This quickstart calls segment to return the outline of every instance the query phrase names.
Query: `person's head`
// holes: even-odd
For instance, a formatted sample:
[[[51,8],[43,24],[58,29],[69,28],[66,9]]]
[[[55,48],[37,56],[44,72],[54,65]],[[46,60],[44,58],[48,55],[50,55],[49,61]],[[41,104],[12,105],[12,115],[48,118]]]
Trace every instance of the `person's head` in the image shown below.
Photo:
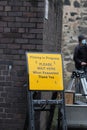
[[[86,39],[84,35],[79,35],[78,38],[79,43],[85,45],[86,43]]]

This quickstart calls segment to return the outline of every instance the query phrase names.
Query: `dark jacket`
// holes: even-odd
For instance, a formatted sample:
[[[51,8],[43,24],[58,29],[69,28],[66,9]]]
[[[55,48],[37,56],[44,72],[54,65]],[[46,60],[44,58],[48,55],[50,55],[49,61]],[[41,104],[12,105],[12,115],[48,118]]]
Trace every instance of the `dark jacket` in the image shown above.
[[[75,65],[76,69],[82,69],[81,62],[86,62],[87,64],[87,45],[78,45],[75,47],[73,60],[75,61]]]

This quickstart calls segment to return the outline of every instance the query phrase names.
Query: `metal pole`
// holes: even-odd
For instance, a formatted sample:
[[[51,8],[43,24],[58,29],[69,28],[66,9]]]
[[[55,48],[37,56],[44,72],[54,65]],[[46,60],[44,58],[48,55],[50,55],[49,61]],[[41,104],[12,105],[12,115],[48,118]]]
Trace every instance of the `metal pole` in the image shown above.
[[[63,127],[63,130],[67,130],[67,127],[66,116],[65,104],[64,91],[62,93],[63,102],[62,103],[62,109],[61,107],[62,111],[61,109],[63,116],[62,115],[63,118],[63,122],[62,120],[63,124],[62,123]]]
[[[33,95],[32,91],[29,91],[28,94],[29,103],[28,101],[29,114],[29,125],[28,130],[35,130],[35,126],[34,115],[34,108],[33,104],[34,106],[33,101]]]

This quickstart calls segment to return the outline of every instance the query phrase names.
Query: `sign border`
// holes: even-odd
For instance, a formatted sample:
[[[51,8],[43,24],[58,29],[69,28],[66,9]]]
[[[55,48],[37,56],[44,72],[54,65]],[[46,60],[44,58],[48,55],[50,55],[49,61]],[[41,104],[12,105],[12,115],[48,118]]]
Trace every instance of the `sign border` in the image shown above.
[[[54,52],[53,53],[49,52],[28,52],[27,50],[26,55],[26,57],[27,61],[26,59],[27,63],[27,71],[28,79],[27,77],[28,90],[31,91],[64,91],[64,77],[63,72],[64,74],[63,65],[62,53],[58,53]],[[48,90],[47,88],[47,90],[37,89],[30,89],[30,84],[29,86],[30,82],[29,73],[28,74],[29,70],[28,63],[28,59],[27,54],[31,53],[29,54],[36,54],[34,53],[39,54],[56,54],[61,55],[61,58],[62,62],[61,60],[62,64],[62,76],[63,80],[62,78],[63,84],[63,89],[59,90],[61,89],[57,90],[59,89],[52,90],[54,89],[50,90],[52,89]]]

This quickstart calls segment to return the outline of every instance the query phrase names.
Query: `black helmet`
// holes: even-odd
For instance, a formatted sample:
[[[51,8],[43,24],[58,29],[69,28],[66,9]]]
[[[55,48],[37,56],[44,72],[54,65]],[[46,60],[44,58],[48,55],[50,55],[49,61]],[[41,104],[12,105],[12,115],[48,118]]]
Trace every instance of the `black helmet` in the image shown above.
[[[81,35],[79,35],[78,38],[79,42],[81,42],[84,38],[85,40],[85,36]]]

